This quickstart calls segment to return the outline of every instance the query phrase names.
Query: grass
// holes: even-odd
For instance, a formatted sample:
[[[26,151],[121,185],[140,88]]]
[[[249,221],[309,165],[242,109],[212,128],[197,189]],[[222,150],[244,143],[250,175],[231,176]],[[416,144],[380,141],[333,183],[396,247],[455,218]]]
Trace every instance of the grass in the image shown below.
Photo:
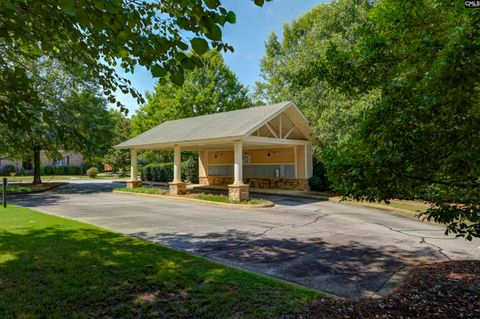
[[[422,201],[416,200],[391,200],[389,205],[383,202],[379,203],[379,202],[358,201],[349,199],[342,201],[340,197],[336,198],[336,200],[343,204],[347,204],[359,206],[369,207],[382,209],[394,212],[410,217],[417,219],[416,215],[420,212],[425,212],[430,206]]]
[[[229,197],[224,195],[206,194],[198,194],[193,196],[193,198],[206,201],[226,203],[237,204],[243,204],[258,205],[267,203],[267,201],[260,199],[252,199],[248,201],[242,201],[244,202],[237,201],[233,201],[228,198]],[[120,191],[125,192],[146,194],[163,195],[168,194],[170,191],[158,188],[153,188],[139,187],[137,188],[115,188],[116,191]]]
[[[88,180],[93,179],[88,176],[84,175],[60,175],[48,176],[44,175],[46,176],[41,176],[43,182],[62,180],[65,180],[86,179]],[[33,176],[17,176],[13,177],[9,176],[0,176],[0,179],[4,177],[7,177],[9,181],[28,181],[32,182],[33,180]],[[115,180],[119,180],[128,179],[128,177],[120,178],[111,177],[105,176],[97,176],[95,179]]]
[[[65,184],[63,183],[49,183],[37,184],[24,183],[20,184],[9,184],[6,189],[7,193],[31,193],[38,192],[54,188]]]
[[[135,193],[150,194],[160,195],[164,195],[169,193],[169,191],[164,189],[156,188],[137,187],[137,188],[130,189],[132,188],[115,188],[115,190],[119,191]]]
[[[40,191],[44,189],[41,185],[34,185],[31,184],[27,185],[7,185],[6,191],[8,192],[6,193],[28,193]]]
[[[199,194],[194,197],[201,200],[216,202],[228,203],[237,204],[247,204],[256,205],[265,204],[266,202],[265,200],[259,199],[251,199],[248,201],[241,202],[239,201],[233,201],[228,198],[229,197],[224,195],[206,194]]]
[[[230,318],[268,318],[301,313],[312,300],[323,297],[321,293],[265,277],[210,262],[205,259],[126,236],[110,232],[84,223],[44,214],[16,206],[10,206],[6,209],[0,208],[0,318],[196,318],[203,317]]]

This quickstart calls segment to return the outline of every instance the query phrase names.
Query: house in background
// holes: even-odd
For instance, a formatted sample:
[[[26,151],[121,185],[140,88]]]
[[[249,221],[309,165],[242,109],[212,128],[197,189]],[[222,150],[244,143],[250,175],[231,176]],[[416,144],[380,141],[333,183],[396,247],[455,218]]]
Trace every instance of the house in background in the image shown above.
[[[77,166],[81,167],[84,163],[82,154],[60,150],[59,152],[63,158],[59,160],[50,159],[43,150],[40,154],[40,160],[42,166]],[[17,172],[22,168],[27,172],[33,170],[32,162],[28,161],[20,161],[22,160],[14,161],[0,157],[0,171],[2,171],[6,165],[13,165]]]
[[[181,180],[181,151],[197,151],[199,155],[199,180],[202,185],[221,185],[228,186],[229,196],[232,200],[246,200],[249,196],[249,187],[305,190],[309,189],[308,180],[313,175],[312,152],[312,145],[315,141],[307,119],[294,103],[286,102],[277,104],[250,108],[165,122],[158,126],[116,146],[117,149],[131,149],[131,173],[132,179],[128,186],[135,187],[140,183],[137,179],[137,150],[174,150],[174,173],[170,187],[170,194],[185,194],[187,185]]]
[[[60,150],[59,152],[62,157],[60,160],[57,160],[51,159],[47,156],[45,152],[42,151],[40,155],[40,160],[43,166],[51,165],[52,166],[77,166],[81,167],[84,163],[82,154]]]

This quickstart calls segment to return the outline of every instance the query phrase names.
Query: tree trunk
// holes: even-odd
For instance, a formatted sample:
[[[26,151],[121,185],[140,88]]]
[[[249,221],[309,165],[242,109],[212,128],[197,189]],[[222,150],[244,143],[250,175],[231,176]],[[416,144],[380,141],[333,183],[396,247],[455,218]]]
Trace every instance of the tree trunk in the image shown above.
[[[33,171],[34,175],[33,184],[40,184],[42,183],[41,178],[41,170],[40,151],[40,147],[38,146],[34,146],[33,151]]]

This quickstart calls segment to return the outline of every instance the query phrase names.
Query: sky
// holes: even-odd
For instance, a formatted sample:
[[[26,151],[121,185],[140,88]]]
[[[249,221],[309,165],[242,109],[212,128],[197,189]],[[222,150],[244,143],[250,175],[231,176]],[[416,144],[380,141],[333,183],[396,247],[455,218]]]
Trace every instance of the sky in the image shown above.
[[[275,0],[268,2],[262,7],[255,6],[251,0],[225,0],[221,2],[225,8],[235,12],[237,19],[237,24],[227,24],[223,30],[223,40],[235,48],[235,52],[223,53],[225,62],[238,77],[243,84],[253,88],[259,77],[260,72],[259,63],[264,53],[264,44],[270,33],[274,32],[281,36],[284,23],[290,22],[318,4],[326,1],[324,0]],[[136,88],[142,94],[148,91],[152,91],[157,81],[152,78],[148,70],[138,67],[133,74],[126,75],[121,72],[118,72],[132,81],[132,86]],[[133,115],[136,109],[139,107],[136,101],[128,95],[117,92],[117,97],[129,110],[129,115]]]

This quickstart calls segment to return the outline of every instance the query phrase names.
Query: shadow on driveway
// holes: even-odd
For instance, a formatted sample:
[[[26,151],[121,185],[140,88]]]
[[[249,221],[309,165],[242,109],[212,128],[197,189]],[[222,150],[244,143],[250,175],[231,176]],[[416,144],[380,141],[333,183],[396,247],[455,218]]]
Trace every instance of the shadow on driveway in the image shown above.
[[[320,238],[310,238],[303,240],[295,238],[273,238],[233,229],[220,233],[208,233],[203,235],[158,233],[153,235],[145,232],[140,232],[129,234],[143,239],[163,244],[174,248],[188,251],[233,266],[242,268],[291,281],[345,298],[355,298],[363,296],[370,296],[380,290],[394,272],[402,268],[424,262],[432,262],[441,257],[436,250],[428,247],[419,250],[411,251],[404,250],[392,245],[386,245],[379,247],[368,246],[356,241],[349,241],[345,244],[332,244],[324,241]]]

